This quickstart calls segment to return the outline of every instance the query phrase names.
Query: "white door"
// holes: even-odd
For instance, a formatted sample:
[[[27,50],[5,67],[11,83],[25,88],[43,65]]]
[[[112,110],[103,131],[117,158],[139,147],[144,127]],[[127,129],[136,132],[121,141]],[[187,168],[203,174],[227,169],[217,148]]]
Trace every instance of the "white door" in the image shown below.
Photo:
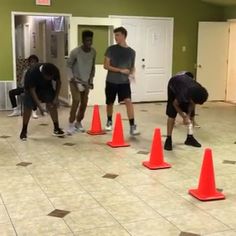
[[[229,24],[226,22],[199,22],[198,41],[198,45],[197,68],[197,81],[204,86],[208,90],[209,94],[209,100],[225,100],[226,91],[227,71],[228,48],[229,32]]]
[[[120,26],[122,22],[118,19],[103,18],[87,17],[71,17],[70,20],[69,42],[69,51],[78,46],[78,29],[79,25],[98,26],[107,26],[111,28],[112,29]],[[96,71],[94,81],[94,90],[91,91],[89,95],[89,99],[88,104],[91,105],[97,104],[100,105],[105,105],[105,82],[107,71],[103,68],[103,64],[96,64]],[[111,42],[111,38],[109,38],[110,43]],[[71,96],[69,99],[71,103]]]
[[[227,89],[227,93],[226,100],[229,101],[236,102],[236,61],[236,22],[231,22],[230,25],[229,47],[228,68]]]
[[[132,89],[132,99],[134,102],[149,101],[159,101],[167,99],[167,85],[168,81],[171,76],[172,68],[173,32],[173,20],[169,18],[157,19],[159,18],[137,18],[127,17],[129,18],[121,17],[122,25],[127,29],[128,33],[127,41],[129,46],[133,48],[136,52],[136,65],[135,63],[136,70],[135,81],[131,83]]]

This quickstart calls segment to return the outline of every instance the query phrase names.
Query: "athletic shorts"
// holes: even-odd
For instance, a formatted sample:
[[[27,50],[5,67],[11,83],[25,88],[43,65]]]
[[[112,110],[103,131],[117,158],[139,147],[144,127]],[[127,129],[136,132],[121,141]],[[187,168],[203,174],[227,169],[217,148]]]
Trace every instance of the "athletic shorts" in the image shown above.
[[[36,91],[36,93],[39,99],[42,103],[52,103],[55,97],[55,92],[52,88],[51,90],[46,90]],[[24,100],[24,105],[25,107],[33,109],[37,107],[37,106],[33,98],[30,93],[31,92],[25,91]]]
[[[131,90],[130,85],[129,83],[125,84],[115,84],[107,82],[106,83],[105,93],[106,95],[106,103],[107,105],[112,104],[114,103],[117,95],[118,95],[118,101],[119,103],[125,100],[126,99],[131,99]]]
[[[169,87],[168,88],[168,98],[166,110],[166,115],[171,118],[176,118],[177,114],[177,112],[173,104],[174,101],[176,97],[175,95]],[[188,113],[189,103],[182,103],[179,105],[182,111],[186,113]],[[195,111],[192,111],[191,116],[192,117],[196,116],[195,115]]]

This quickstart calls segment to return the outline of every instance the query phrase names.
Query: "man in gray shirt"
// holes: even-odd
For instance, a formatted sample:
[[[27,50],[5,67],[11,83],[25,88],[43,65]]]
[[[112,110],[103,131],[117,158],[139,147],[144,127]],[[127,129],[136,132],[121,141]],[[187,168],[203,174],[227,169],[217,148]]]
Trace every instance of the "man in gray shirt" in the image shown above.
[[[106,96],[107,112],[107,123],[105,128],[108,132],[112,130],[112,121],[113,105],[117,94],[118,96],[118,102],[124,102],[126,106],[130,125],[130,135],[136,135],[140,134],[135,123],[134,118],[134,110],[131,98],[130,78],[133,77],[135,68],[135,51],[127,45],[126,40],[127,34],[127,30],[123,27],[119,27],[114,30],[115,38],[117,44],[111,46],[106,50],[104,64],[104,68],[108,71],[106,79],[106,85],[105,92]]]
[[[95,73],[95,63],[96,53],[95,49],[91,47],[93,39],[93,32],[88,30],[82,32],[82,45],[72,50],[68,59],[67,64],[69,69],[70,77],[70,88],[72,96],[72,105],[70,113],[69,122],[69,126],[67,132],[70,136],[76,131],[84,132],[85,131],[81,123],[81,122],[84,117],[85,112],[87,107],[89,90],[93,88],[93,80]]]

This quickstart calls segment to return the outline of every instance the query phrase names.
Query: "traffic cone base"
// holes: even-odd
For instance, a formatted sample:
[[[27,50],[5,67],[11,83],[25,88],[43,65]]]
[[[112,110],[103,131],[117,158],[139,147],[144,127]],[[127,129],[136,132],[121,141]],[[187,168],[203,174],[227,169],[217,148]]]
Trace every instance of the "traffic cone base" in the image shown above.
[[[168,163],[164,162],[160,164],[156,165],[152,165],[149,161],[144,161],[143,164],[144,166],[151,170],[162,169],[171,168],[171,165]]]
[[[106,143],[108,144],[107,145],[113,148],[125,147],[129,147],[131,145],[127,143],[118,144],[114,143],[111,141]]]
[[[98,132],[97,132],[90,130],[86,132],[91,135],[102,135],[106,134],[106,132],[102,130]]]
[[[202,194],[199,193],[198,189],[191,189],[190,191],[189,189],[189,194],[191,194],[191,195],[199,200],[204,201],[219,200],[225,199],[224,193],[223,195],[222,193],[217,191],[213,194],[210,196],[206,196]]]

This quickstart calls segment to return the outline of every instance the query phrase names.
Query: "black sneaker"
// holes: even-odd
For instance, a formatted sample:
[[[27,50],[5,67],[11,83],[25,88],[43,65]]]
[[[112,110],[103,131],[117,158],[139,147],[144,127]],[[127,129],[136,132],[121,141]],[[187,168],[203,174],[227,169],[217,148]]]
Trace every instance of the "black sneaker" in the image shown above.
[[[58,129],[54,129],[53,135],[58,137],[62,137],[66,135],[65,134],[63,130],[59,128]]]
[[[188,135],[186,141],[184,142],[186,146],[187,145],[195,147],[201,147],[201,145],[192,135]]]
[[[26,141],[27,139],[27,133],[25,131],[21,131],[20,138],[22,141]]]
[[[167,137],[164,145],[164,149],[168,151],[171,151],[172,149],[172,141],[171,137]]]

